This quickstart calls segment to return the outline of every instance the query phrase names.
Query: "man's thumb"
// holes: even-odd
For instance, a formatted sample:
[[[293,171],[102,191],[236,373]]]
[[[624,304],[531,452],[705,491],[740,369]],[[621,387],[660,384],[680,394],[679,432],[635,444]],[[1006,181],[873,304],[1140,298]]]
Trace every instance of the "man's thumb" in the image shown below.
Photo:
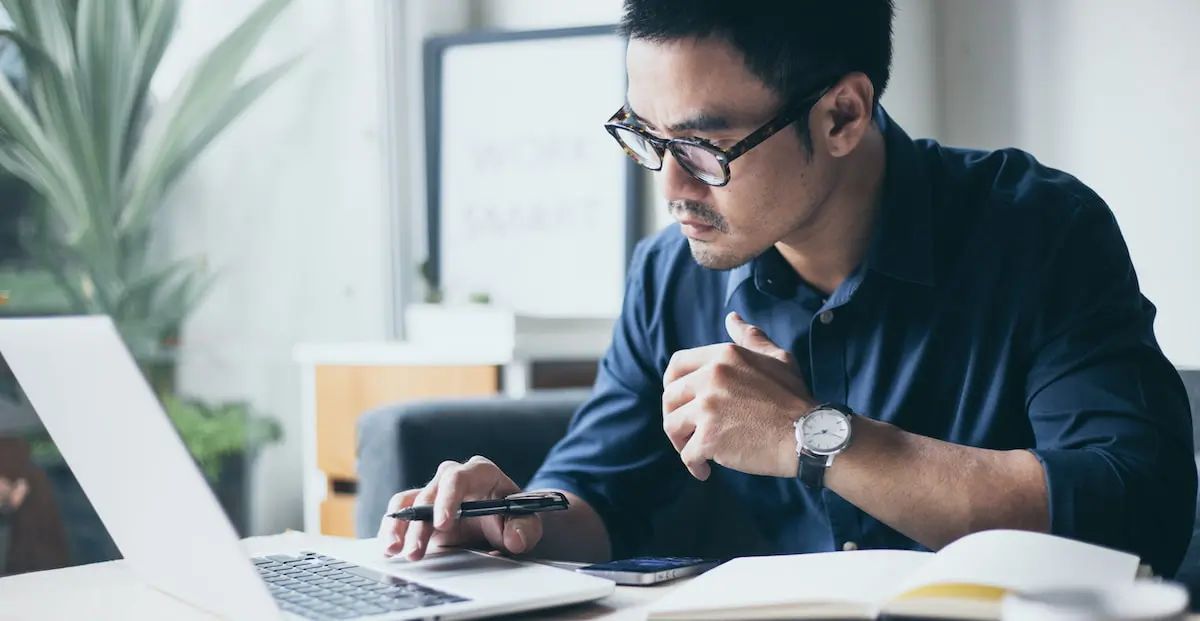
[[[728,333],[736,344],[752,351],[769,356],[776,357],[784,351],[770,340],[763,330],[746,322],[735,312],[730,312],[726,318],[726,325]]]

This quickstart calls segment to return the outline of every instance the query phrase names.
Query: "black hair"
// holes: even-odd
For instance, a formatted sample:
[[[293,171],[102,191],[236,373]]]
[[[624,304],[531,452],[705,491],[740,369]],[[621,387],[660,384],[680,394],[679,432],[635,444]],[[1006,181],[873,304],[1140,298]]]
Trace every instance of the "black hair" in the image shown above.
[[[749,71],[759,78],[785,102],[791,103],[833,83],[846,73],[861,72],[873,83],[876,102],[885,90],[890,76],[894,9],[894,0],[624,0],[624,11],[618,30],[623,37],[660,42],[691,38],[720,37],[743,54]]]

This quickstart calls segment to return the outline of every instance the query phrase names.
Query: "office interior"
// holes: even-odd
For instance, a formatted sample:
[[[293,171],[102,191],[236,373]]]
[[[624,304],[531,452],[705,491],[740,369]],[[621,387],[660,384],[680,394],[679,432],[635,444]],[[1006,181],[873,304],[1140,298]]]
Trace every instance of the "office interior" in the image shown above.
[[[461,131],[442,122],[485,108],[468,84],[487,80],[485,56],[458,58],[476,41],[510,42],[535,32],[541,44],[611,26],[620,18],[621,0],[292,0],[263,30],[241,70],[242,78],[285,70],[197,155],[150,208],[143,274],[177,269],[206,284],[194,297],[164,280],[149,310],[132,319],[156,327],[150,375],[169,413],[242,536],[300,530],[367,537],[359,495],[373,484],[362,480],[360,418],[415,404],[422,416],[456,415],[464,408],[504,416],[504,405],[549,394],[568,403],[587,391],[618,311],[629,244],[670,224],[656,175],[628,169],[615,147],[591,202],[566,202],[568,214],[530,225],[572,236],[570,265],[590,270],[585,275],[554,267],[563,247],[532,235],[520,251],[489,254],[486,236],[504,228],[451,229],[459,216],[429,208],[435,194],[443,206],[466,201],[461,167],[483,167],[509,156],[536,182],[503,187],[502,203],[520,210],[523,191],[539,198],[533,219],[544,216],[556,185],[554,166],[568,166],[580,135],[603,136],[604,113],[566,135],[538,134],[536,144],[568,156],[549,158],[497,148],[487,157],[438,158],[430,143],[461,145]],[[1159,308],[1156,331],[1165,354],[1183,372],[1200,368],[1200,332],[1195,329],[1200,220],[1194,189],[1200,121],[1191,104],[1200,90],[1199,3],[1173,0],[897,0],[893,78],[881,105],[912,135],[962,147],[1027,149],[1044,162],[1073,173],[1107,199],[1126,237],[1144,292]],[[1,549],[28,548],[17,571],[109,560],[118,554],[33,412],[9,383],[0,393],[0,492],[14,492],[17,478],[4,472],[41,472],[32,482],[52,490],[35,543],[10,541]],[[57,282],[44,256],[23,246],[20,229],[46,207],[5,172],[0,209],[0,317],[79,313],[78,284]],[[160,66],[146,87],[147,97],[168,107],[212,49],[260,7],[259,0],[183,0]],[[528,108],[563,97],[561,88],[535,77],[518,82]],[[429,478],[440,447],[406,465],[405,480]],[[22,68],[15,46],[5,42],[3,71],[16,81]],[[541,458],[514,447],[508,459],[529,471]],[[597,108],[617,110],[624,94],[616,87]],[[462,81],[431,98],[433,77]],[[623,70],[619,57],[611,68],[615,84]],[[445,54],[440,69],[429,62],[433,53]],[[430,74],[456,65],[459,74]]]

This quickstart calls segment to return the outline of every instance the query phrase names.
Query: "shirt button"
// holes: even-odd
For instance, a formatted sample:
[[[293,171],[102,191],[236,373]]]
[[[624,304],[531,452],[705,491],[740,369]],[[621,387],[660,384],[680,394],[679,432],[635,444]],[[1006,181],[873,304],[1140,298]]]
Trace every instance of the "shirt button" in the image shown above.
[[[826,310],[821,312],[818,317],[820,322],[823,324],[830,324],[833,320],[834,316],[832,310]]]
[[[855,542],[851,541],[846,541],[842,547],[843,551],[853,551],[858,550],[858,546]]]

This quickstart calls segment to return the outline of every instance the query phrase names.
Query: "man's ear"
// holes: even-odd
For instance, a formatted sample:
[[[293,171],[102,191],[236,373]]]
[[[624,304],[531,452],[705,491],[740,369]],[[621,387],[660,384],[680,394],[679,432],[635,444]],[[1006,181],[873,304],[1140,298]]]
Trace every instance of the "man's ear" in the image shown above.
[[[827,122],[825,126],[828,130],[826,137],[830,154],[835,157],[845,156],[855,149],[870,126],[873,114],[874,90],[872,84],[865,74],[854,73],[848,75],[827,93]]]

